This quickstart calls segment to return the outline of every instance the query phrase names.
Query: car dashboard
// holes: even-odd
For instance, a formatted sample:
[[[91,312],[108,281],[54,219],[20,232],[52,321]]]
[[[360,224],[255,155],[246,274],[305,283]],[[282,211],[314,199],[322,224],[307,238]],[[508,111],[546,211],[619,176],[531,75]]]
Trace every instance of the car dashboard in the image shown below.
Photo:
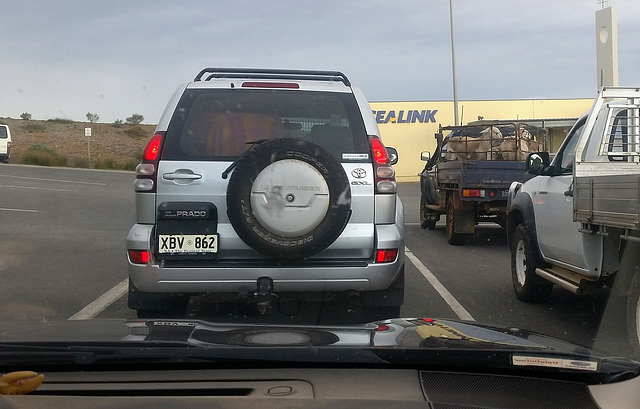
[[[618,409],[635,408],[640,400],[640,378],[604,385],[588,385],[583,383],[518,376],[425,371],[405,369],[294,368],[282,369],[266,368],[250,369],[220,369],[155,371],[111,371],[45,372],[45,381],[40,388],[28,395],[0,396],[0,408],[24,409],[77,408],[174,408],[178,407],[201,408],[351,408],[355,407],[380,408],[486,409],[493,408],[554,408],[614,408]]]

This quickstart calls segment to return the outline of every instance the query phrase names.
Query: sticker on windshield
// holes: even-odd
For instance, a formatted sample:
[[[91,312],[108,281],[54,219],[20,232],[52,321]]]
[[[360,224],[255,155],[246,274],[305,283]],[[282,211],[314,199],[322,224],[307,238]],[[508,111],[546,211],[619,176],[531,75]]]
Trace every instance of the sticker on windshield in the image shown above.
[[[345,160],[367,160],[369,159],[369,155],[365,153],[366,154],[352,153],[343,153],[342,155],[342,159]]]
[[[591,361],[577,360],[553,358],[526,356],[512,356],[512,363],[516,366],[532,366],[549,367],[593,371],[597,371],[598,363]]]

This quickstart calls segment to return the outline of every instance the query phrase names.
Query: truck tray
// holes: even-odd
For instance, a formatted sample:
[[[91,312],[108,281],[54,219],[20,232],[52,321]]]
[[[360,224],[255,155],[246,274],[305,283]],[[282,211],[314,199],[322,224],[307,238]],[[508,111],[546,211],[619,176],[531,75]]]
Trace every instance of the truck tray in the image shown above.
[[[574,184],[574,220],[583,223],[608,226],[636,230],[640,230],[640,174],[637,173],[640,168],[637,164],[624,164],[636,171],[629,174],[576,176]],[[621,166],[617,163],[616,170],[622,174]]]

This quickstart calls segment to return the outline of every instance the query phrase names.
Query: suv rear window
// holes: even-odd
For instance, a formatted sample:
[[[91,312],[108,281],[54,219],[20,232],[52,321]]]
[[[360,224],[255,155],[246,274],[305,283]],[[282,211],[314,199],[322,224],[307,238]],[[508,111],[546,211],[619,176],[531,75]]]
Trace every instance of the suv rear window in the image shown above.
[[[161,159],[168,160],[217,160],[233,159],[245,152],[253,142],[263,139],[289,138],[304,138],[321,145],[340,160],[347,158],[351,162],[365,161],[369,152],[366,132],[354,96],[347,93],[314,92],[283,90],[257,90],[253,89],[209,90],[186,90],[180,101],[168,128]],[[357,154],[350,156],[342,156],[345,154]]]
[[[0,137],[1,139],[5,139],[8,138],[7,128],[4,126],[0,126]]]

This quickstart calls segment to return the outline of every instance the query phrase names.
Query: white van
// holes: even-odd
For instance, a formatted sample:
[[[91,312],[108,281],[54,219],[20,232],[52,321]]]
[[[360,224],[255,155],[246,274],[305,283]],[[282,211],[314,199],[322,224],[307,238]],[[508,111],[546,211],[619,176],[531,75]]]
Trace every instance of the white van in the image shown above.
[[[12,143],[10,131],[8,126],[0,123],[0,158],[4,163],[8,163],[10,155],[11,147]]]

